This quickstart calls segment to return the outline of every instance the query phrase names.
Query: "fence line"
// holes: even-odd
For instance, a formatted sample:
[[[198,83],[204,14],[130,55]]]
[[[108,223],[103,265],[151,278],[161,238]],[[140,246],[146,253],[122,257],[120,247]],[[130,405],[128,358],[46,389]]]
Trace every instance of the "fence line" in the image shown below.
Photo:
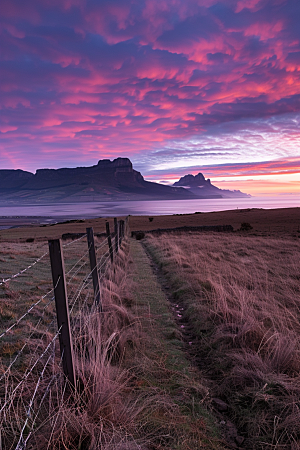
[[[0,339],[3,337],[23,320],[34,308],[38,305],[50,294],[54,292],[55,287],[54,287],[41,297],[37,302],[30,306],[30,307],[22,316],[17,319],[15,323],[10,326],[10,327],[0,334]],[[25,272],[33,266],[47,255],[50,253],[47,251],[31,265],[9,278],[0,283],[0,285],[5,283],[10,280],[15,278]],[[66,274],[67,276],[77,265],[89,252],[88,249],[84,254],[69,270]],[[70,282],[76,275],[87,262],[86,261],[70,279],[69,279],[67,284],[71,283]],[[80,240],[84,237],[86,237],[86,233],[83,236],[75,241],[71,242],[71,244]],[[54,296],[53,296],[51,300],[54,300]],[[106,242],[102,243],[106,245]]]
[[[57,331],[48,343],[44,344],[46,338],[55,322],[54,318],[39,337],[39,343],[31,355],[27,369],[21,378],[14,384],[14,376],[12,369],[28,347],[34,335],[39,329],[44,320],[47,310],[63,285],[65,290],[65,313],[70,325],[70,317],[76,309],[74,309],[83,292],[87,289],[80,304],[79,308],[85,308],[87,302],[91,295],[93,277],[97,274],[98,284],[94,285],[94,305],[101,304],[101,282],[104,278],[109,267],[111,267],[121,246],[123,238],[128,234],[127,222],[114,220],[115,229],[113,246],[108,221],[106,227],[106,235],[102,243],[88,241],[88,248],[65,273],[63,269],[53,280],[53,288],[41,297],[33,304],[11,325],[0,334],[0,340],[17,327],[46,297],[51,295],[50,299],[44,307],[38,321],[28,335],[25,342],[1,375],[0,381],[4,380],[8,383],[12,380],[11,389],[6,389],[4,401],[0,406],[0,414],[6,418],[10,408],[15,408],[15,402],[20,400],[18,392],[31,375],[36,379],[31,397],[25,410],[26,414],[18,439],[15,450],[25,450],[31,436],[41,408],[55,380],[61,372],[52,375],[39,403],[36,411],[32,411],[37,395],[41,388],[43,378],[51,360],[55,361],[55,343],[58,337],[59,342],[68,327],[65,320],[57,320]],[[66,368],[65,359],[68,354],[65,345],[60,345],[60,360],[65,378],[65,389],[67,385],[67,379],[76,389],[76,375],[74,368],[72,341],[70,338],[70,354],[72,359],[73,377],[69,375],[70,370]],[[1,281],[0,286],[20,276],[36,265],[49,253],[51,265],[56,264],[51,255],[51,251],[47,251],[27,267],[8,278]],[[74,278],[85,272],[88,261],[87,255],[91,256],[91,249],[94,249],[94,263],[74,291],[72,290]],[[67,250],[74,244],[93,234],[93,229],[87,229],[87,233],[64,245],[59,245],[62,266],[64,270],[63,249]],[[43,369],[37,375],[35,369],[39,367],[40,361],[43,365]],[[53,345],[53,352],[47,358],[45,363],[42,362],[51,348]],[[59,307],[56,301],[56,308],[57,316]],[[69,302],[67,295],[67,288],[69,292]],[[99,302],[95,301],[98,296]],[[98,311],[102,310],[98,306]]]

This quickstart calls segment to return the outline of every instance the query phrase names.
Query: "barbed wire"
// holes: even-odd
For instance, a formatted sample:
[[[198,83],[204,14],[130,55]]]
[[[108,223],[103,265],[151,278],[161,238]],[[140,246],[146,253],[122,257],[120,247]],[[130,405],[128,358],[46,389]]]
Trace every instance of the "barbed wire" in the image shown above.
[[[22,321],[38,304],[42,302],[45,297],[55,290],[60,280],[60,276],[57,281],[56,286],[49,291],[43,296],[26,311],[17,321],[0,334],[0,339],[4,336]],[[0,282],[0,285],[5,283],[10,280],[15,278],[25,272],[36,264],[48,254],[49,254],[49,251],[47,251],[39,258],[33,263],[29,266],[18,273],[7,279]],[[82,259],[87,255],[89,250],[88,250],[79,259],[66,274],[67,275],[71,272]],[[80,270],[87,263],[85,262],[78,270],[68,282],[67,284],[69,284],[71,280]],[[86,234],[85,235],[75,241],[73,242],[75,242],[83,238]],[[105,244],[105,240],[101,245],[102,246]]]
[[[35,413],[34,417],[32,420],[31,427],[25,440],[24,441],[23,435],[25,430],[28,423],[28,421],[26,418],[26,422],[23,427],[17,446],[15,450],[25,450],[27,443],[31,436],[37,420],[39,413],[44,402],[49,392],[50,388],[53,383],[61,374],[60,370],[59,372],[53,375],[52,376],[46,388],[42,398],[39,403],[38,409]],[[53,363],[55,359],[55,342],[54,340],[53,351],[53,356],[50,355],[46,364],[38,381],[39,382],[42,378],[45,370],[52,356]],[[64,352],[63,350],[60,358],[58,366],[61,369]],[[32,406],[35,393],[34,393],[29,406],[29,412]],[[67,383],[67,381],[65,378],[65,387]]]
[[[77,265],[89,252],[91,248],[92,244],[91,243],[88,249],[70,269],[67,270],[69,271],[65,274],[67,275],[71,273],[72,271]],[[96,253],[99,250],[107,243],[107,239],[105,239],[99,246],[95,246],[96,250]]]
[[[92,270],[84,279],[83,281],[77,290],[75,291],[74,296],[76,295],[75,300],[74,297],[72,298],[73,302],[71,307],[70,310],[70,315],[72,314],[73,310],[78,299],[81,293],[86,287],[92,283],[92,280],[90,279],[89,278],[92,273]]]
[[[68,268],[68,272],[66,274],[67,276],[70,272],[71,274],[71,272],[82,259],[88,255],[89,251],[88,249],[76,262],[69,270]]]
[[[0,339],[3,337],[16,326],[36,307],[39,304],[50,294],[55,290],[59,282],[61,277],[59,277],[57,281],[56,286],[49,291],[43,296],[26,311],[17,321],[8,328],[0,335]],[[54,298],[54,297],[50,300],[52,301]]]
[[[90,298],[93,291],[92,289],[88,289],[90,290],[86,293],[85,298],[81,305],[80,310],[82,311],[84,310],[88,300]],[[94,298],[94,295],[93,296]],[[73,307],[72,308],[73,310]]]
[[[108,244],[108,239],[106,236],[102,243],[100,244],[95,246],[96,248],[96,253],[98,253],[98,252],[103,246]]]
[[[47,251],[40,257],[32,263],[27,267],[23,269],[17,273],[11,276],[6,279],[3,278],[1,282],[0,281],[0,285],[6,284],[9,281],[16,278],[24,273],[34,266],[40,261],[48,254],[49,254],[49,251]]]
[[[17,321],[0,334],[0,339],[2,338],[9,332],[19,324],[33,309],[44,300],[44,298],[55,290],[60,280],[60,276],[57,281],[56,286],[49,291],[43,296],[26,311]],[[101,257],[101,258],[94,270],[97,268],[99,272],[106,263],[108,261],[110,254],[108,249]],[[87,253],[87,251],[73,266],[68,273],[75,268],[75,267],[83,258]],[[92,275],[93,271],[91,271],[84,279],[81,286],[86,282],[86,279]],[[67,284],[69,284],[71,280],[79,271],[83,266],[88,263],[85,262],[68,282]],[[43,255],[33,264],[30,267],[39,261],[50,252],[47,252]],[[102,247],[106,243],[106,239],[102,244]],[[105,258],[104,262],[102,262],[104,256]],[[24,273],[28,268],[23,270]],[[78,240],[83,238],[84,236],[78,239]],[[79,290],[82,291],[83,287]]]
[[[73,303],[70,309],[70,316],[72,315],[74,308],[77,302],[80,297],[81,292],[91,284],[91,280],[89,280],[86,284],[82,286],[80,290],[78,291],[77,295],[73,301]]]
[[[99,271],[103,266],[107,266],[104,272],[99,276],[99,281],[103,280],[106,274],[107,269],[109,268],[109,264],[106,263],[110,260],[110,255],[108,250],[106,253],[107,255],[103,262],[103,258],[102,257],[98,264],[95,268]],[[76,293],[78,292],[77,296],[74,301],[74,302],[70,311],[70,315],[71,314],[78,299],[83,289],[89,285],[92,281],[91,279],[89,280],[90,275],[94,272],[92,271],[86,276],[85,280],[88,282],[84,285],[82,284],[80,289],[77,290]],[[82,307],[85,307],[87,300],[90,295],[89,292],[86,296],[84,301]],[[96,295],[99,293],[97,291]]]
[[[105,265],[107,265],[107,262],[110,258],[110,254],[108,249],[107,252],[103,254],[103,255],[95,268],[87,274],[78,288],[74,293],[75,299],[74,297],[72,298],[73,302],[72,306],[70,310],[70,316],[72,313],[74,308],[77,301],[80,296],[81,292],[93,281],[89,279],[94,271],[95,270],[101,270],[101,268]],[[102,279],[104,275],[103,275],[99,278]]]
[[[48,441],[48,443],[47,450],[49,449],[49,445],[50,445],[55,428],[57,421],[59,417],[59,415],[57,411],[53,416],[57,415],[56,416],[56,418],[52,426],[50,437]],[[60,409],[63,404],[64,398],[65,398],[65,394],[67,386],[67,382],[65,382],[63,388],[60,400],[60,404],[58,406],[57,410],[60,411]]]
[[[32,336],[36,333],[36,329],[37,329],[44,318],[45,312],[48,307],[53,301],[55,297],[53,296],[48,303],[44,306],[42,314],[37,323],[32,331],[26,339],[25,343],[22,347],[17,353],[15,357],[11,362],[3,374],[1,375],[0,380],[1,381],[11,369],[18,359],[22,354],[27,346]],[[46,335],[50,328],[53,324],[55,320],[56,319],[53,319],[45,330],[43,330],[42,336],[39,338],[41,339]]]
[[[76,240],[72,240],[71,242],[67,244],[63,244],[63,248],[65,248],[71,245],[72,245],[77,242],[81,240],[88,235],[86,233],[77,239]]]
[[[66,284],[69,285],[70,283],[83,268],[84,266],[88,265],[88,261],[86,261],[81,265],[79,267],[72,275],[67,281]]]
[[[50,359],[54,356],[50,355],[39,377],[34,390],[32,397],[31,397],[27,411],[26,410],[27,417],[24,424],[22,429],[21,432],[18,443],[16,447],[16,450],[25,450],[27,438],[24,442],[23,435],[25,430],[30,419],[32,406],[39,386],[44,374],[50,360]]]
[[[15,450],[25,450],[26,448],[27,443],[31,436],[37,419],[42,406],[49,392],[50,388],[52,384],[60,375],[60,373],[58,373],[52,376],[50,381],[48,384],[44,394],[40,402],[39,403],[39,407],[32,422],[31,428],[26,438],[22,443],[22,447],[17,446]],[[24,433],[23,431],[22,429],[22,433]]]
[[[29,371],[24,374],[21,380],[10,394],[11,397],[15,394],[18,389],[22,384],[29,376],[38,363],[45,355],[49,349],[52,343],[56,340],[60,333],[61,329],[63,325],[61,325],[59,329],[52,339],[51,340],[43,352],[40,356],[31,367]],[[3,405],[0,410],[0,414],[4,410],[7,405],[13,401],[13,398],[8,399]]]
[[[52,357],[54,365],[55,353],[49,356],[37,381],[26,412],[27,416],[22,428],[16,449],[14,450],[25,450],[28,441],[32,434],[42,406],[47,396],[54,381],[60,374],[60,372],[52,376],[46,388],[36,413],[32,411],[33,404],[47,367]],[[101,255],[101,257],[95,268],[86,275],[72,297],[73,303],[70,309],[70,316],[83,290],[90,286],[92,281],[91,276],[94,270],[98,271],[100,281],[104,278],[111,264],[107,263],[110,259],[110,251],[109,249]],[[47,353],[52,344],[55,350],[55,341],[59,335],[62,327],[62,325],[41,354],[29,368],[22,378],[12,391],[7,394],[9,397],[1,407],[0,412],[1,414],[8,405],[10,408],[16,397],[15,395],[17,391],[28,378],[34,369]],[[59,277],[55,287],[48,292],[30,307],[19,319],[0,335],[0,339],[15,327],[40,303],[50,294],[54,292],[61,278]],[[53,296],[43,310],[43,313],[38,322],[28,339],[1,377],[0,381],[3,379],[24,351],[31,337],[43,319],[46,309],[55,297]],[[76,268],[67,283],[68,286],[78,273],[87,265],[88,261],[86,261],[77,268],[78,264],[85,258],[89,251],[89,248],[77,261],[65,275],[69,275]],[[0,283],[0,285],[9,280],[15,278],[28,270],[36,264],[50,252],[47,252],[25,269],[6,280]],[[91,296],[91,288],[84,294],[84,300],[81,304],[83,308],[87,301]],[[103,242],[96,248],[96,254],[109,242],[106,237]],[[83,239],[86,234],[70,243],[63,246],[66,247],[74,243]],[[42,337],[45,336],[54,321],[54,319],[43,333]],[[24,431],[30,427],[30,429],[24,438]],[[36,353],[31,357],[31,361]],[[63,357],[62,353],[61,362]]]
[[[99,262],[98,262],[97,267],[98,273],[102,268],[103,266],[107,264],[107,262],[110,258],[110,254],[109,249],[107,252],[103,254]],[[103,259],[104,257],[104,262],[102,261]]]
[[[49,291],[44,295],[36,302],[20,317],[11,325],[3,332],[0,335],[0,339],[4,337],[8,333],[12,330],[37,306],[50,294],[54,292],[60,280],[60,276],[57,281],[56,286]],[[75,297],[71,309],[71,313],[83,289],[87,287],[91,282],[91,280],[88,281],[89,277],[92,275],[93,271],[90,271],[83,280],[81,284],[74,294]],[[102,256],[95,269],[100,273],[105,264],[108,268],[107,262],[110,257],[110,253],[108,249]],[[17,360],[24,350],[27,344],[25,343],[7,369],[1,377],[0,380],[4,379],[3,378]],[[47,251],[39,258],[33,263],[25,269],[21,270],[19,274],[24,273],[28,269],[33,266],[48,254],[49,252]],[[68,281],[67,284],[70,284],[71,281],[77,274],[88,262],[84,262],[77,270]],[[88,250],[72,267],[67,273],[68,274],[72,271],[81,260],[87,255]],[[104,246],[107,242],[107,237],[97,249],[98,250]],[[44,312],[47,307],[52,302],[55,297],[53,296],[46,306],[44,308]],[[85,234],[71,243],[81,240],[87,235]],[[105,276],[106,270],[100,274],[100,280]],[[17,274],[10,278],[11,279],[15,278],[18,274]],[[37,327],[41,321],[43,316],[39,320]],[[49,328],[44,332],[44,335]],[[72,243],[65,245],[67,246]],[[51,324],[54,322],[52,320]]]

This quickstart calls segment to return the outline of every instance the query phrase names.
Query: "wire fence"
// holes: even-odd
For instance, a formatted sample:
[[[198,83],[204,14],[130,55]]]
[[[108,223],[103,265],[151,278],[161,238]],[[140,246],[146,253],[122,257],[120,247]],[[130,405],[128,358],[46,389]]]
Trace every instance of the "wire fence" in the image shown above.
[[[2,358],[0,365],[0,421],[2,425],[0,432],[0,448],[4,448],[2,442],[10,442],[10,449],[25,450],[37,424],[41,411],[45,408],[53,386],[59,385],[62,393],[71,383],[76,388],[76,373],[73,382],[67,369],[69,353],[64,341],[67,328],[65,321],[60,322],[61,307],[60,288],[65,285],[65,298],[68,321],[71,330],[77,319],[78,314],[83,310],[92,310],[98,302],[97,308],[101,311],[101,285],[113,260],[112,251],[116,254],[126,234],[126,226],[119,221],[117,233],[98,239],[95,243],[92,229],[86,230],[92,233],[92,241],[86,234],[63,245],[57,239],[62,258],[62,272],[55,280],[54,275],[56,269],[56,255],[51,254],[51,240],[48,249],[22,269],[1,277],[0,288],[0,350]],[[51,276],[49,260],[45,258],[50,253],[53,286],[51,287]],[[7,250],[3,257],[8,261],[9,256]],[[12,272],[19,259],[9,268]],[[43,289],[47,290],[42,296],[38,293]],[[112,249],[111,237],[115,241]],[[68,337],[72,347],[72,336]],[[99,282],[95,286],[95,276]],[[33,259],[31,253],[28,258]],[[85,243],[88,238],[88,247]],[[92,257],[94,253],[95,262]]]

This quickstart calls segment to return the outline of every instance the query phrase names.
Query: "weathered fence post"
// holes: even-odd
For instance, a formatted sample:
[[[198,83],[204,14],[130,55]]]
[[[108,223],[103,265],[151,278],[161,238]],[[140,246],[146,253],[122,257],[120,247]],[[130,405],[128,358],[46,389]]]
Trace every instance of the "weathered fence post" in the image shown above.
[[[100,302],[100,286],[97,265],[95,247],[94,241],[94,237],[93,228],[87,228],[86,230],[87,234],[87,238],[89,253],[90,265],[93,283],[94,293],[94,301],[97,306]]]
[[[124,220],[120,220],[119,224],[120,226],[120,243],[121,243],[124,237]]]
[[[64,267],[63,252],[60,239],[48,240],[53,283],[54,289],[56,310],[58,327],[60,331],[59,335],[60,351],[62,359],[62,365],[64,373],[71,385],[75,387],[75,377],[74,362],[72,340],[70,327],[68,302]]]
[[[119,220],[118,225],[118,235],[119,241],[118,239],[119,244],[119,248],[120,248],[122,240],[121,227],[121,220]]]
[[[108,242],[110,257],[112,264],[113,262],[113,249],[112,244],[110,231],[110,227],[109,222],[106,222],[106,231]]]
[[[129,217],[128,215],[125,219],[124,232],[124,233],[127,237],[129,233]]]
[[[118,253],[119,243],[119,236],[118,223],[117,218],[114,218],[114,225],[115,241],[115,250],[116,254]]]

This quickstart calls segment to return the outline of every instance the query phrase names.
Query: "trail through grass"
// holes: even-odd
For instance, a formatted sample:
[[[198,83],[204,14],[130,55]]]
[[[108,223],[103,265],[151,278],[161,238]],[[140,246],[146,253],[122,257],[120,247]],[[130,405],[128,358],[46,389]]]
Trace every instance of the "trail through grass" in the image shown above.
[[[125,240],[114,262],[101,278],[101,290],[102,312],[94,305],[86,243],[82,240],[66,248],[65,256],[75,363],[76,388],[70,397],[61,368],[58,342],[52,339],[57,335],[55,312],[52,299],[45,316],[41,316],[43,311],[37,307],[12,330],[7,333],[1,343],[0,428],[0,449],[15,450],[19,442],[19,448],[33,450],[196,450],[223,450],[213,422],[204,407],[208,392],[197,373],[185,358],[180,335],[173,320],[167,301],[153,273],[145,251],[139,242],[131,240],[132,247],[129,254],[129,241]],[[49,263],[45,260],[39,266],[2,286],[1,294],[1,330],[15,322],[39,295],[39,286],[50,287]],[[3,253],[0,268],[4,277],[32,262],[34,256],[44,250],[38,242],[37,247],[8,244]],[[9,264],[9,253],[13,257],[14,265]],[[98,255],[104,251],[99,241]],[[14,296],[8,296],[8,287]],[[18,345],[23,345],[21,355]]]
[[[204,406],[208,393],[207,389],[202,383],[197,370],[191,366],[184,352],[183,343],[177,326],[173,318],[169,303],[159,284],[150,264],[149,258],[139,241],[131,241],[131,252],[133,263],[131,269],[131,275],[135,281],[133,292],[135,300],[135,314],[140,317],[141,327],[144,337],[143,351],[138,355],[138,367],[139,377],[137,381],[142,387],[147,396],[156,395],[156,406],[150,409],[147,421],[147,429],[154,431],[159,423],[161,428],[153,436],[160,448],[189,450],[196,449],[219,449],[223,448],[218,438],[214,422]]]
[[[272,449],[288,450],[300,448],[300,380],[299,375],[300,361],[299,328],[300,318],[300,288],[299,284],[300,244],[298,239],[214,234],[215,233],[152,237],[147,238],[146,244],[153,257],[158,263],[172,290],[172,296],[184,305],[184,318],[192,327],[197,345],[194,352],[202,361],[202,369],[211,381],[214,394],[230,404],[230,415],[246,438],[244,445],[247,449],[263,450]]]

